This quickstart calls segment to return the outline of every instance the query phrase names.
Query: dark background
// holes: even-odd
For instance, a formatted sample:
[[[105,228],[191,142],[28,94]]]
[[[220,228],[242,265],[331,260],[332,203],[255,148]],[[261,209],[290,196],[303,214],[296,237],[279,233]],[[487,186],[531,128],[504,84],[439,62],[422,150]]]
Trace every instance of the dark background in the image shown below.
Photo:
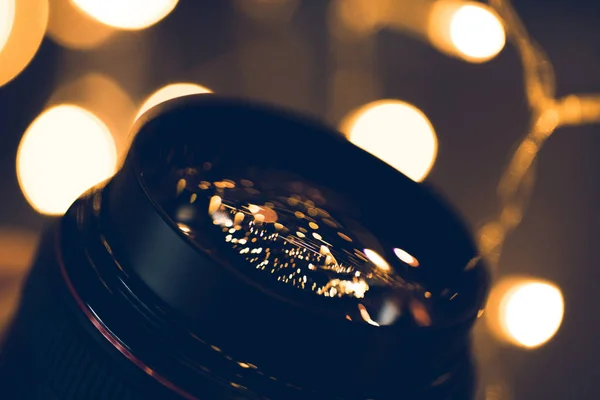
[[[475,231],[496,209],[495,187],[514,146],[524,134],[529,120],[519,57],[510,43],[494,60],[484,64],[471,64],[447,57],[422,42],[398,32],[384,31],[376,35],[371,73],[377,88],[357,82],[352,96],[341,106],[332,104],[330,85],[334,72],[331,51],[331,39],[326,26],[328,1],[303,0],[289,24],[264,24],[241,14],[232,1],[203,1],[181,0],[175,11],[159,24],[141,32],[121,33],[92,51],[66,50],[46,38],[32,63],[14,80],[0,89],[0,226],[38,231],[46,220],[26,203],[18,185],[15,168],[16,152],[22,134],[37,114],[42,111],[59,85],[93,71],[111,76],[138,105],[150,92],[170,82],[193,81],[206,86],[220,94],[262,99],[315,115],[335,125],[352,108],[379,98],[399,98],[415,105],[428,116],[436,130],[440,146],[437,161],[428,179],[458,208]],[[600,253],[597,245],[600,234],[600,127],[594,125],[557,130],[540,154],[533,197],[522,224],[507,241],[500,263],[501,274],[526,273],[558,283],[565,298],[565,321],[555,338],[541,348],[530,351],[497,345],[488,339],[482,341],[483,353],[494,353],[494,357],[482,357],[490,376],[484,378],[482,393],[487,392],[487,399],[600,399],[600,346],[596,346],[600,331]],[[586,92],[600,92],[600,2],[564,0],[551,2],[519,1],[514,4],[532,35],[539,41],[548,54],[556,70],[558,95]],[[503,390],[490,388],[500,382]]]

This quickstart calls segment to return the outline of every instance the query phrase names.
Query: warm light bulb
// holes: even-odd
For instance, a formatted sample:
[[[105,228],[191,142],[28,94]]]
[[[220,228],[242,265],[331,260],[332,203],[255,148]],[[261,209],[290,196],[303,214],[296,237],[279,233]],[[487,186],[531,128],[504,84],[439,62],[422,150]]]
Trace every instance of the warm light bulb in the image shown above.
[[[45,33],[48,20],[48,0],[0,0],[0,86],[10,81],[20,73],[29,63],[37,52]]]
[[[504,47],[506,41],[505,30],[500,18],[492,8],[484,4],[472,2],[449,0],[440,0],[435,2],[429,14],[428,29],[428,37],[431,43],[440,50],[446,53],[463,59],[470,62],[478,63],[487,61],[495,57]]]
[[[516,286],[506,294],[501,304],[500,317],[505,330],[515,342],[526,347],[536,347],[550,340],[558,330],[562,321],[564,310],[562,294],[558,288],[550,284],[538,282],[528,282]]]
[[[164,18],[174,9],[179,0],[70,0],[79,8],[93,18],[105,24],[119,29],[130,30],[138,30],[146,28],[158,22]]]
[[[17,171],[20,187],[29,203],[40,213],[55,215],[64,213],[75,199],[92,186],[110,177],[115,172],[117,159],[115,146],[110,131],[100,119],[90,112],[78,106],[64,104],[46,110],[34,120],[25,133],[18,148],[17,159]]]
[[[394,100],[383,100],[365,105],[351,114],[342,125],[342,129],[352,143],[382,160],[415,181],[422,181],[428,174],[432,167],[436,157],[438,144],[434,129],[428,119],[419,109],[405,102]]]
[[[138,118],[147,111],[159,104],[178,97],[195,94],[212,93],[210,89],[200,85],[189,83],[178,83],[165,86],[155,92],[145,100],[138,113],[136,119]]]
[[[11,31],[13,27],[15,15],[15,0],[0,0],[0,53],[8,40]]]
[[[561,325],[564,313],[564,303],[561,291],[558,287],[550,283],[526,278],[511,278],[500,282],[493,289],[489,299],[486,316],[494,334],[501,339],[521,347],[532,348],[542,345],[551,339],[556,333]]]
[[[469,4],[461,7],[454,13],[450,26],[450,34],[451,40],[457,50],[468,58],[480,60],[487,60],[492,58],[498,54],[503,48],[505,44],[505,35],[504,28],[498,16],[491,10],[483,5],[475,4]]]

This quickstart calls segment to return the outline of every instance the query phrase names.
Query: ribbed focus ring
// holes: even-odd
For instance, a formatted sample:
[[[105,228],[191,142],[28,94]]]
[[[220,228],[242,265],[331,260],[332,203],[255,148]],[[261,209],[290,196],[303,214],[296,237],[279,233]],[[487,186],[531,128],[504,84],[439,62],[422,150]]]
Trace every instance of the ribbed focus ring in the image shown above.
[[[6,381],[12,389],[13,398],[20,399],[101,400],[132,400],[140,398],[137,382],[144,376],[135,376],[135,369],[126,364],[126,360],[113,348],[96,339],[99,334],[92,325],[70,300],[66,291],[65,282],[61,279],[56,261],[48,256],[54,254],[53,235],[49,234],[43,240],[39,254],[48,255],[37,260],[27,280],[19,313],[5,344],[6,351],[1,362],[10,367],[15,376],[27,377],[20,381],[12,381],[10,376],[1,376],[0,381]],[[116,368],[120,363],[124,363],[123,368]],[[2,368],[3,372],[10,368]]]
[[[48,320],[51,327],[39,337],[31,341],[36,343],[37,350],[35,363],[39,373],[46,371],[47,384],[54,390],[61,399],[95,399],[99,400],[112,399],[123,399],[131,400],[135,398],[130,391],[120,379],[116,379],[109,371],[109,365],[94,355],[71,333],[71,329],[62,329]]]

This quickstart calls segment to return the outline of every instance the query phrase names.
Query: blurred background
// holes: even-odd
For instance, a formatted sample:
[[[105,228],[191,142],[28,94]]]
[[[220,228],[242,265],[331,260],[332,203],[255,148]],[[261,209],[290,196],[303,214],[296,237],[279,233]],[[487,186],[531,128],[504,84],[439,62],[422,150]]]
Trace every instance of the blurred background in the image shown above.
[[[443,0],[212,0],[0,0],[0,294],[0,327],[7,322],[17,298],[18,286],[45,221],[61,213],[87,188],[111,176],[122,161],[131,139],[127,131],[138,115],[163,100],[191,93],[210,93],[261,100],[294,109],[339,127],[354,142],[418,181],[432,186],[456,207],[475,233],[498,212],[497,185],[516,148],[530,127],[532,108],[529,96],[534,89],[524,80],[524,60],[502,14],[486,3]],[[599,399],[600,319],[600,253],[596,248],[600,235],[600,126],[589,124],[559,128],[542,149],[535,164],[536,182],[520,225],[505,241],[488,307],[475,329],[474,345],[480,366],[480,399]],[[512,2],[528,31],[546,52],[557,77],[555,97],[600,91],[600,27],[597,23],[600,3],[578,0],[549,2]]]

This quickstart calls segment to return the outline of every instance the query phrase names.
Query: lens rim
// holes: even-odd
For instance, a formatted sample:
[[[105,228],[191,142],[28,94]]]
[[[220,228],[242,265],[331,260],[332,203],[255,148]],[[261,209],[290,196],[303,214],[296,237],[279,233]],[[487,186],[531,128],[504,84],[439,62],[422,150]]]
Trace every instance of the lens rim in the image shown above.
[[[198,250],[210,256],[210,249],[202,248],[202,244],[183,234],[177,227],[176,223],[162,208],[148,184],[149,169],[156,168],[158,157],[149,156],[152,147],[168,145],[179,146],[187,145],[193,149],[212,149],[216,155],[230,153],[230,158],[247,160],[266,169],[282,169],[296,173],[321,186],[328,187],[345,197],[358,199],[360,207],[357,214],[375,227],[375,231],[391,236],[398,232],[397,241],[412,254],[417,254],[422,265],[418,272],[432,290],[442,291],[446,285],[462,281],[466,276],[477,275],[485,284],[487,271],[467,229],[449,203],[427,185],[414,182],[390,166],[347,141],[344,135],[315,120],[301,116],[288,110],[261,103],[219,97],[214,95],[191,95],[164,103],[144,114],[134,127],[137,134],[124,167],[130,169],[154,208],[179,236]],[[486,283],[475,296],[474,306],[464,312],[464,320],[477,314],[488,290]],[[373,207],[381,199],[387,202],[401,201],[402,207],[383,218],[379,217],[381,208],[390,206]],[[317,150],[312,156],[305,151],[305,146],[290,144],[290,140],[306,143],[314,143]],[[220,266],[241,279],[247,278],[222,261]],[[356,181],[366,176],[371,178],[365,187],[358,187]],[[284,301],[290,301],[263,287],[261,289]],[[235,145],[248,137],[249,130],[253,140],[244,142],[243,147]],[[258,159],[251,160],[247,154],[258,154]],[[167,138],[160,134],[166,130],[171,131]],[[388,225],[400,226],[396,233]],[[370,185],[376,185],[374,197]],[[210,130],[221,131],[217,135]],[[319,157],[314,154],[327,155]]]

